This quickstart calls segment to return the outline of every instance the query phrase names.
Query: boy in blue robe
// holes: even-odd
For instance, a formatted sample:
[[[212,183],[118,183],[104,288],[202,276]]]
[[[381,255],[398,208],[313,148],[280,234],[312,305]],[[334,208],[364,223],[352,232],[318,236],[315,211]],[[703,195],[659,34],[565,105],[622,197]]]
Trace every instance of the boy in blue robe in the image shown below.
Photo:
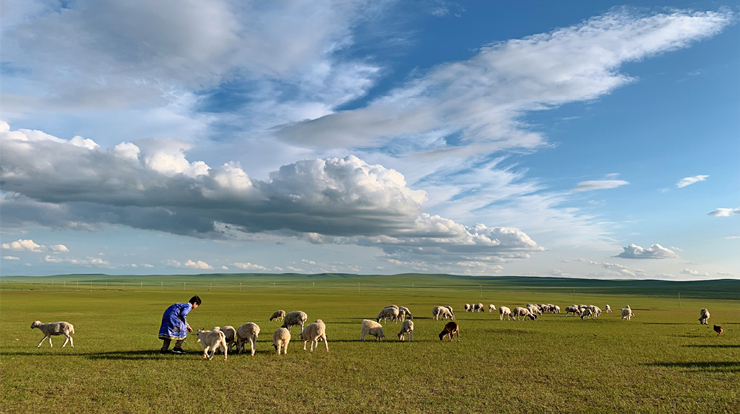
[[[201,303],[201,299],[196,295],[191,298],[188,303],[176,303],[167,308],[163,315],[161,326],[159,332],[159,339],[163,340],[163,345],[160,353],[165,354],[170,352],[168,349],[172,340],[177,340],[171,353],[178,354],[183,354],[187,353],[181,347],[186,338],[188,333],[193,331],[187,322],[186,317],[190,311],[197,308]]]

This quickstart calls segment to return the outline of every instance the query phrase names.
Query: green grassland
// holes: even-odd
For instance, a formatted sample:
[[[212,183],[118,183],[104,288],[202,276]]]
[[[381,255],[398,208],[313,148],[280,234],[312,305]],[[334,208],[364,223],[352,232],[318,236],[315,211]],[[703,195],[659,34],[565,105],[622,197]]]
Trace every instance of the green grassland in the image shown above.
[[[3,277],[0,290],[0,412],[165,412],[483,412],[487,413],[638,412],[740,412],[740,281],[676,282],[579,280],[575,279],[496,277],[489,278],[431,275],[366,276],[327,274],[323,275],[251,275],[137,276],[71,275],[37,278]],[[255,322],[262,328],[255,355],[216,356],[212,361],[200,360],[200,346],[191,335],[185,345],[188,355],[160,355],[157,334],[163,310],[174,302],[186,301],[193,294],[200,295],[204,303],[187,318],[195,329]],[[326,322],[330,351],[304,352],[295,327],[288,355],[275,355],[270,336],[280,323],[267,321],[273,310],[305,310],[311,323],[319,317]],[[497,313],[463,313],[462,304],[479,302],[512,307],[535,303],[611,305],[616,311],[593,320],[546,314],[536,321],[500,321]],[[400,324],[386,323],[386,342],[359,342],[361,320],[373,319],[382,307],[392,303],[409,307],[415,317],[414,343],[397,341]],[[28,327],[36,319],[46,322],[65,320],[75,325],[75,348],[60,348],[64,337],[54,337],[54,347],[35,348],[43,334]],[[440,342],[437,336],[445,322],[431,319],[431,308],[436,305],[453,305],[461,330],[461,343]],[[628,303],[636,315],[631,321],[622,321],[617,312]],[[697,321],[700,308],[707,307],[712,313],[708,328]],[[711,329],[713,323],[726,329],[720,338]]]

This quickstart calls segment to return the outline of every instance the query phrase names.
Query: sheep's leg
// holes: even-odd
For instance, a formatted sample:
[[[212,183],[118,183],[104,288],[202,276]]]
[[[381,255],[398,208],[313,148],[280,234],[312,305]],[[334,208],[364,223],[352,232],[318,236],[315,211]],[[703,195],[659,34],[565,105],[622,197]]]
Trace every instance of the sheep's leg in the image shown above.
[[[69,337],[70,345],[73,349],[74,346],[73,343],[73,339],[70,335]]]
[[[255,338],[250,338],[250,348],[251,356],[254,356],[255,352],[255,342],[256,342]]]
[[[306,349],[306,345],[308,341],[306,340],[302,341],[304,342],[304,352]],[[311,351],[313,351],[313,342],[311,345]]]
[[[37,348],[41,346],[44,341],[48,338],[49,338],[50,345],[51,343],[51,339],[49,335],[45,335],[42,339],[37,346]]]
[[[67,335],[65,340],[62,346],[63,349],[69,341],[70,339],[71,338]]]
[[[329,352],[328,343],[328,341],[326,335],[324,335],[323,340],[324,344],[325,342],[326,351]],[[317,346],[318,348],[318,343]]]
[[[224,354],[224,358],[225,362],[227,360],[227,356],[228,348],[225,342],[222,343],[222,345]]]

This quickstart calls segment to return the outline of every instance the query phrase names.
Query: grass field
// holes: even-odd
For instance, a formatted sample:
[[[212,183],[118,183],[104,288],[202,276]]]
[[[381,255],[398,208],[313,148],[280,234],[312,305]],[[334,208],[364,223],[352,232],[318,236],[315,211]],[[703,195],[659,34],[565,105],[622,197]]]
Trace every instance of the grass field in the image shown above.
[[[473,278],[438,275],[365,276],[340,275],[247,275],[118,277],[95,275],[69,275],[43,278],[3,278],[0,287],[0,411],[5,412],[179,412],[556,412],[740,412],[740,281],[682,283],[531,278]],[[211,361],[200,360],[200,346],[191,335],[185,345],[188,355],[160,355],[157,334],[163,310],[172,303],[185,301],[194,294],[200,295],[204,304],[189,315],[189,322],[195,329],[255,322],[262,328],[255,357],[244,355],[217,356]],[[320,317],[327,324],[330,351],[304,352],[295,327],[288,355],[275,355],[270,338],[279,323],[267,321],[273,310],[305,310],[311,322]],[[536,321],[516,322],[500,321],[497,314],[463,312],[462,304],[479,302],[512,307],[535,303],[611,305],[617,312],[592,320],[546,314]],[[359,326],[364,318],[373,319],[382,307],[392,303],[409,307],[415,317],[414,343],[397,342],[398,324],[387,323],[385,342],[359,342]],[[69,321],[75,325],[75,348],[60,348],[64,337],[54,337],[54,347],[35,348],[44,334],[28,328],[36,318],[44,322]],[[441,343],[437,336],[445,322],[431,320],[432,306],[453,305],[461,330],[461,342]],[[620,320],[618,309],[629,303],[636,315],[630,322]],[[708,328],[697,321],[701,307],[708,307],[712,314]],[[723,325],[725,332],[720,338],[710,329],[713,324]]]

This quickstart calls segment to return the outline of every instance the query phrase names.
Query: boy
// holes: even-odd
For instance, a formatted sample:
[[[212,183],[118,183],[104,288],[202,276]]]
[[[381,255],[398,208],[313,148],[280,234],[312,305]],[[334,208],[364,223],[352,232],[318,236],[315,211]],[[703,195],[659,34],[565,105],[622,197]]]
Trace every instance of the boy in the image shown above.
[[[163,340],[163,345],[160,352],[162,354],[172,353],[181,355],[186,353],[182,348],[182,343],[184,342],[188,332],[193,332],[186,319],[187,314],[192,310],[197,308],[201,303],[201,299],[196,295],[191,298],[188,303],[176,303],[167,308],[163,315],[161,326],[159,332],[159,339]],[[172,351],[168,350],[170,344],[172,339],[177,340]]]

